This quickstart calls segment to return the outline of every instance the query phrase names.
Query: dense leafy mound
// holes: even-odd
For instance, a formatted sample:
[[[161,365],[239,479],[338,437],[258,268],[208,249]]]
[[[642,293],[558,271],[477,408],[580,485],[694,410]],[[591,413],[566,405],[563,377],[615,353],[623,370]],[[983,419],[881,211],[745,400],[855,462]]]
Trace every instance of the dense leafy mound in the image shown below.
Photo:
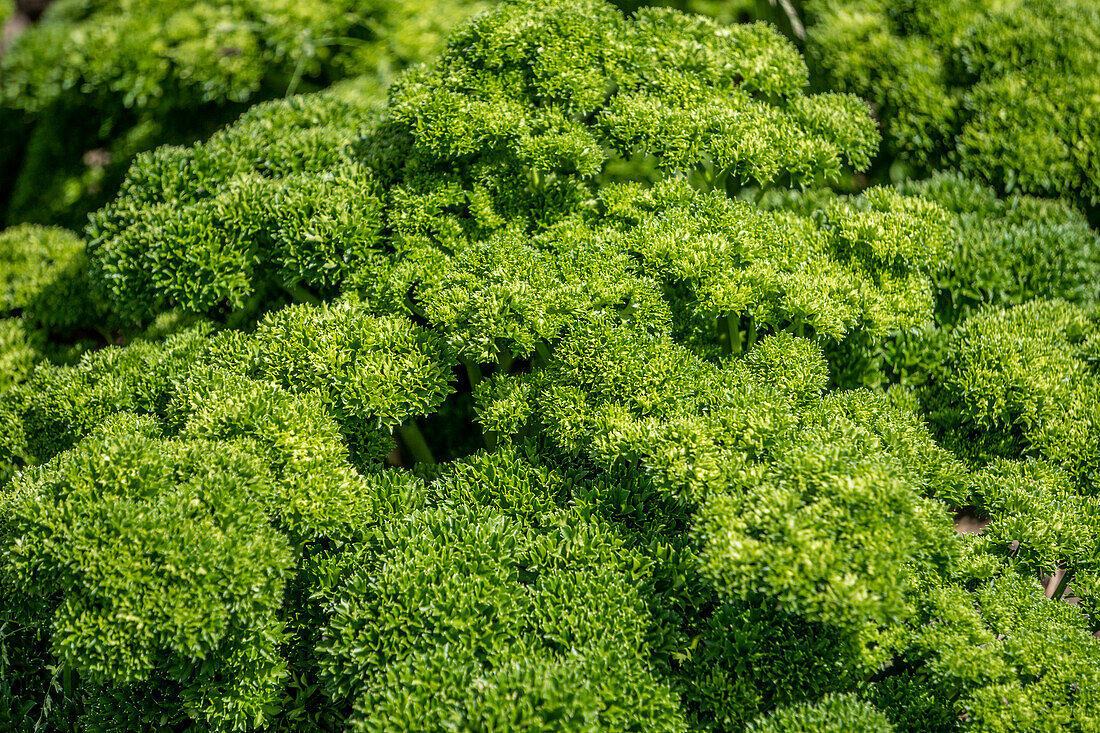
[[[29,324],[55,338],[70,336],[77,329],[103,324],[108,314],[92,300],[88,276],[86,255],[83,241],[71,232],[57,228],[24,225],[0,231],[0,314],[5,317],[21,317]]]
[[[509,0],[457,27],[437,59],[401,74],[382,103],[369,79],[258,106],[204,142],[138,154],[115,201],[92,216],[87,247],[66,231],[23,225],[0,237],[0,648],[0,728],[18,731],[258,730],[835,731],[1094,731],[1100,719],[1100,505],[1097,501],[1100,385],[1097,236],[1073,206],[1017,193],[1006,198],[958,173],[841,195],[816,187],[850,184],[876,153],[879,134],[864,102],[848,94],[807,94],[809,74],[794,46],[767,24],[733,26],[663,8],[626,15],[598,0]]]
[[[955,226],[959,243],[949,266],[938,279],[937,286],[941,293],[937,309],[937,322],[943,326],[952,326],[980,307],[1018,305],[1037,298],[1058,298],[1086,307],[1100,303],[1100,238],[1077,209],[1061,200],[1046,200],[1024,195],[1011,195],[1001,199],[990,189],[955,175],[938,174],[924,181],[905,183],[898,187],[904,193],[930,199],[957,215]]]
[[[6,365],[0,380],[4,387],[23,381],[37,362],[69,363],[78,358],[83,351],[114,339],[118,323],[104,303],[92,296],[88,268],[88,260],[83,240],[73,233],[59,228],[21,225],[0,232],[0,334],[0,358]]]
[[[933,201],[947,211],[951,229],[948,257],[931,263],[935,305],[931,319],[913,328],[897,321],[897,331],[884,338],[873,332],[865,332],[828,351],[833,383],[847,387],[860,385],[879,386],[893,382],[914,385],[923,384],[945,358],[948,336],[959,323],[984,307],[1020,305],[1041,298],[1063,300],[1089,309],[1100,303],[1100,238],[1080,212],[1064,202],[1019,195],[998,198],[993,190],[955,173],[939,173],[926,180],[905,182],[895,187],[901,195]],[[771,191],[762,200],[768,207],[810,216],[834,206],[839,197],[825,190],[794,194]]]
[[[92,251],[96,282],[109,285],[115,309],[132,320],[164,309],[168,300],[195,311],[214,311],[219,305],[243,311],[251,298],[268,305],[282,286],[299,293],[304,285],[323,298],[332,296],[351,268],[371,255],[381,226],[380,190],[368,170],[349,157],[345,148],[371,119],[376,105],[372,96],[354,87],[260,105],[203,145],[190,148],[165,147],[139,156],[115,202],[96,215]]]
[[[1027,455],[1046,458],[1061,465],[1094,489],[1100,476],[1100,374],[1095,370],[1100,359],[1100,319],[1096,314],[1060,301],[1036,300],[1015,308],[987,310],[966,321],[952,334],[942,377],[937,381],[934,419],[942,425],[950,441],[959,441],[959,449],[980,460]]]
[[[221,318],[279,301],[327,298],[342,284],[353,284],[383,304],[474,332],[459,349],[465,357],[483,362],[499,355],[525,356],[577,314],[614,308],[647,320],[660,319],[655,286],[682,292],[671,303],[678,330],[693,333],[701,350],[739,351],[758,329],[805,328],[839,339],[858,325],[883,331],[918,323],[930,307],[930,275],[945,259],[948,221],[935,206],[880,191],[834,206],[827,221],[764,215],[719,194],[744,179],[763,183],[812,180],[837,174],[844,162],[866,163],[876,141],[864,105],[847,96],[803,96],[807,71],[789,44],[763,25],[724,29],[703,19],[652,9],[627,22],[612,9],[579,2],[551,9],[553,25],[511,4],[464,27],[437,64],[402,77],[384,114],[322,97],[267,107],[200,147],[157,151],[138,160],[117,202],[98,214],[91,230],[95,266],[114,306],[136,320],[175,306]],[[711,256],[698,258],[685,225],[713,242]],[[731,237],[727,222],[748,216],[757,221]],[[749,337],[731,336],[743,317],[756,320]],[[670,49],[668,58],[653,58],[649,45],[656,38]],[[722,282],[732,267],[744,270],[741,285]],[[638,176],[665,180],[652,190],[631,181]],[[577,281],[601,284],[577,289]]]
[[[447,30],[483,5],[473,0],[427,3],[418,0],[304,3],[281,0],[235,0],[223,3],[132,0],[55,0],[39,23],[18,37],[0,62],[0,202],[6,222],[35,221],[81,226],[87,213],[111,199],[133,155],[161,144],[187,142],[204,137],[242,112],[247,104],[329,84],[343,77],[370,72],[374,89],[381,90],[397,71],[436,52]]]
[[[946,3],[922,0],[895,3],[882,0],[810,0],[805,3],[808,12],[807,55],[823,86],[854,92],[874,102],[891,152],[916,169],[927,170],[946,163],[1006,191],[1058,196],[1095,207],[1100,201],[1100,122],[1095,101],[1100,90],[1100,10],[1090,1],[1021,0]]]

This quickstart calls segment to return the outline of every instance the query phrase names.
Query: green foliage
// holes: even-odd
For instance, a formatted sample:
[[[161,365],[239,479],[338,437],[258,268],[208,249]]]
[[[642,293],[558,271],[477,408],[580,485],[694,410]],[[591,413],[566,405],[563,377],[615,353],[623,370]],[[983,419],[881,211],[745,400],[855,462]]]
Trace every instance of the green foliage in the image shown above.
[[[808,73],[795,47],[766,24],[732,26],[663,8],[626,15],[596,0],[507,0],[456,29],[436,61],[405,71],[380,101],[378,75],[257,107],[204,143],[140,153],[115,201],[92,217],[88,247],[61,231],[24,226],[1,234],[0,303],[0,638],[0,728],[22,731],[259,730],[987,731],[1094,730],[1100,717],[1096,615],[1099,610],[1097,237],[1071,204],[992,189],[955,173],[844,194],[788,188],[831,182],[855,191],[878,143],[865,103],[845,94],[806,95]],[[285,39],[278,56],[224,55],[210,73],[266,58],[257,78],[298,57],[314,82],[368,63],[382,76],[434,46],[451,9],[392,2],[382,7],[277,8],[246,32]],[[328,14],[341,24],[385,16],[362,43],[314,44],[299,58],[293,43]],[[911,1],[889,12],[964,29],[975,16],[924,11]],[[98,350],[78,340],[87,328],[101,333]],[[379,46],[388,22],[408,26]],[[843,386],[899,382],[885,392]],[[62,2],[51,23],[78,6]]]
[[[941,327],[950,327],[982,305],[1005,306],[1018,305],[1037,298],[1056,298],[1087,307],[1100,303],[1100,236],[1090,228],[1084,216],[1063,201],[1052,201],[1016,194],[999,199],[991,189],[954,174],[938,174],[924,181],[904,183],[898,187],[903,194],[932,200],[954,215],[954,225],[959,243],[947,268],[937,280],[938,297],[936,320]]]
[[[962,725],[971,730],[1085,731],[1096,724],[1098,671],[1095,662],[1100,645],[1086,625],[1084,616],[1072,604],[1049,601],[1037,583],[1010,573],[980,585],[972,593],[953,586],[933,587],[926,593],[919,621],[912,624],[905,639],[899,665],[885,671],[883,679],[875,684],[878,708],[892,711],[898,730],[957,730]]]
[[[720,338],[707,332],[717,314],[739,320],[743,313],[751,318],[750,329],[766,331],[790,328],[800,335],[812,333],[839,341],[854,330],[877,336],[918,325],[927,318],[931,295],[929,274],[941,268],[948,253],[950,227],[943,211],[922,199],[902,197],[887,189],[870,189],[861,197],[838,201],[812,218],[762,212],[751,205],[714,194],[665,207],[632,228],[626,239],[626,247],[642,260],[643,267],[675,294],[672,302],[681,319],[680,330],[704,342]],[[733,342],[733,353],[741,351],[740,334],[721,334]]]
[[[431,412],[451,390],[451,366],[435,335],[397,317],[376,318],[347,303],[321,307],[299,306],[283,311],[263,322],[252,337],[230,331],[208,339],[209,327],[198,326],[179,332],[161,342],[136,341],[124,348],[109,348],[87,354],[74,367],[43,365],[20,388],[0,397],[0,413],[12,426],[4,457],[16,465],[41,463],[74,445],[108,415],[121,412],[160,416],[176,427],[187,423],[197,405],[187,402],[171,405],[190,391],[209,396],[223,380],[248,394],[269,384],[285,388],[275,404],[282,404],[294,394],[306,395],[339,421],[341,438],[349,442],[359,463],[379,463],[392,447],[391,431],[410,417]]]
[[[195,324],[198,318],[178,311],[164,311],[142,329],[125,329],[122,321],[95,292],[84,241],[73,233],[59,228],[34,225],[19,225],[0,232],[0,328],[3,332],[2,347],[8,366],[0,377],[0,392],[29,378],[37,364],[71,365],[77,362],[86,352],[135,337],[150,341],[159,341],[174,332]]]
[[[380,200],[370,173],[341,154],[342,146],[352,138],[373,104],[354,95],[328,93],[308,98],[298,97],[254,108],[235,125],[197,148],[163,148],[139,156],[116,201],[93,218],[89,250],[97,283],[123,315],[131,319],[161,311],[169,302],[194,312],[215,314],[228,308],[256,309],[255,301],[286,300],[288,289],[311,298],[334,295],[334,287],[369,253],[378,236]]]
[[[109,348],[87,354],[74,367],[42,365],[18,391],[4,398],[4,409],[17,415],[16,423],[21,425],[22,440],[6,445],[15,460],[33,464],[42,463],[74,445],[108,416],[120,412],[156,415],[165,409],[171,384],[176,381],[204,346],[203,329],[192,329],[167,339],[164,343],[136,342],[124,348]]]
[[[994,577],[1006,563],[1025,575],[1047,581],[1047,595],[1054,598],[1071,597],[1078,603],[1096,609],[1099,573],[1100,505],[1096,496],[1079,494],[1065,473],[1041,461],[1016,462],[997,461],[974,476],[974,501],[976,510],[990,520],[981,533],[973,536],[971,544],[972,555],[966,571],[968,576],[978,578]]]
[[[92,327],[107,327],[107,313],[91,296],[87,259],[83,240],[67,230],[23,224],[0,232],[0,314],[6,317],[21,316],[25,324],[57,337],[72,336],[75,331]]]
[[[329,686],[352,701],[349,730],[428,728],[474,730],[514,729],[555,730],[685,730],[675,696],[653,673],[645,659],[646,614],[623,560],[621,544],[603,527],[564,515],[545,531],[537,531],[490,509],[445,506],[416,513],[384,535],[376,554],[352,564],[334,594],[330,621],[324,633],[322,664]]]
[[[1088,308],[1100,301],[1100,239],[1082,214],[1062,201],[1052,201],[1016,194],[1000,198],[989,188],[954,173],[939,173],[926,180],[906,182],[895,187],[901,195],[934,202],[945,210],[953,232],[949,235],[948,256],[930,264],[935,302],[931,321],[913,318],[906,322],[896,322],[896,330],[884,338],[882,332],[865,329],[828,352],[833,382],[845,387],[900,382],[909,386],[923,384],[944,358],[948,335],[960,321],[984,306],[1016,306],[1038,298],[1059,298]],[[835,206],[836,197],[824,191],[793,195],[767,195],[765,206],[805,215]]]
[[[853,690],[866,675],[858,653],[854,653],[844,636],[827,626],[786,613],[767,600],[755,599],[750,603],[725,603],[700,623],[685,654],[687,658],[680,673],[685,705],[693,714],[693,723],[699,730],[740,731],[767,711],[802,705],[820,695]]]
[[[572,321],[614,313],[620,320],[672,324],[677,334],[710,359],[739,352],[763,333],[788,329],[842,340],[855,330],[878,334],[922,323],[931,307],[931,276],[948,256],[949,222],[939,207],[880,188],[835,204],[825,216],[772,215],[706,190],[745,175],[762,179],[828,175],[844,160],[863,161],[874,141],[865,113],[844,97],[800,95],[802,68],[787,43],[760,25],[728,34],[710,22],[652,10],[631,21],[584,3],[562,5],[567,24],[544,38],[539,13],[511,4],[468,26],[478,43],[459,36],[437,64],[404,76],[380,122],[370,104],[323,95],[259,108],[201,147],[165,149],[139,159],[117,201],[95,217],[91,247],[95,271],[115,307],[137,320],[173,305],[238,322],[288,301],[329,297],[343,283],[382,313],[402,309],[440,329],[461,358],[471,364],[530,357]],[[739,106],[775,121],[775,132],[684,128],[694,142],[679,152],[661,150],[657,140],[617,141],[607,122],[629,104],[664,104],[671,114],[692,100],[639,77],[643,33],[658,33],[681,54],[648,61],[654,75],[681,74],[695,54],[711,65],[692,94],[708,99],[734,83],[729,74],[753,80]],[[559,65],[523,82],[529,62],[501,55],[501,67],[482,68],[509,24],[529,25],[528,54],[543,43],[559,49],[538,63]],[[572,74],[590,74],[588,57],[567,50],[593,47],[591,15],[623,55],[600,60],[598,81],[609,93],[587,101],[585,87],[557,87]],[[754,147],[759,162],[715,158],[732,140],[783,132],[791,154],[776,158],[776,146]],[[503,125],[499,144],[485,141],[466,112],[462,122],[443,116],[448,99],[478,108],[488,124]],[[638,159],[652,160],[666,179],[651,190],[624,181]],[[752,68],[747,56],[757,45],[784,62],[777,70]],[[805,141],[831,151],[829,161],[809,156]],[[515,129],[512,108],[536,116]],[[561,163],[586,150],[596,156],[587,162]],[[718,63],[718,51],[739,60],[729,69]],[[739,285],[729,282],[733,267],[744,272]],[[700,239],[712,245],[704,257],[695,244]],[[542,98],[561,100],[548,108]]]
[[[27,379],[36,364],[72,365],[89,351],[111,344],[125,343],[128,338],[158,341],[199,321],[193,315],[177,311],[163,311],[142,329],[124,329],[122,321],[94,291],[85,242],[73,233],[59,228],[34,225],[19,225],[0,232],[0,329],[4,329],[3,349],[11,363],[0,378],[0,392]]]
[[[32,335],[28,333],[20,319],[16,318],[0,319],[0,394],[16,384],[24,381],[40,358],[40,354]]]
[[[253,337],[229,332],[210,338],[205,329],[188,330],[161,343],[141,342],[88,355],[75,367],[40,367],[30,382],[4,396],[4,422],[23,443],[13,460],[30,465],[57,456],[40,468],[27,468],[0,493],[4,504],[2,596],[14,600],[0,626],[23,629],[0,658],[28,657],[3,694],[19,705],[35,698],[35,681],[55,668],[77,676],[51,699],[33,704],[35,715],[77,715],[92,730],[130,730],[188,720],[215,730],[245,730],[266,720],[278,701],[287,663],[279,649],[302,632],[283,606],[284,584],[294,574],[295,556],[321,542],[352,541],[386,513],[402,480],[353,467],[349,450],[369,441],[373,452],[356,451],[358,465],[381,461],[392,443],[389,433],[402,419],[431,410],[447,391],[450,372],[430,334],[396,318],[377,319],[347,305],[321,308],[299,305],[262,324]],[[126,544],[115,556],[89,550],[106,535]],[[51,538],[43,548],[32,539],[42,532]],[[111,596],[105,607],[95,599]],[[307,352],[313,363],[298,361]]]
[[[856,93],[875,103],[890,153],[908,165],[927,171],[945,162],[1004,191],[1063,197],[1095,207],[1100,201],[1100,150],[1096,145],[1100,132],[1095,100],[1100,88],[1095,70],[1100,60],[1100,14],[1090,1],[1021,0],[944,3],[919,0],[893,4],[884,0],[811,0],[805,4],[809,20],[806,43],[809,63],[823,87]]]
[[[926,320],[931,304],[929,273],[943,253],[948,230],[940,209],[878,191],[835,208],[828,219],[767,214],[713,192],[701,196],[674,179],[645,192],[634,186],[612,186],[603,193],[610,224],[594,227],[568,221],[529,237],[508,230],[449,257],[434,247],[418,246],[399,261],[383,289],[397,308],[406,307],[444,331],[462,358],[482,363],[505,357],[530,357],[541,343],[553,341],[572,320],[607,317],[656,326],[667,324],[698,353],[713,358],[739,353],[762,334],[786,330],[841,340],[854,331],[880,333]],[[907,258],[893,249],[907,246],[921,253]],[[359,288],[380,290],[377,278]]]
[[[326,86],[343,77],[370,73],[376,96],[398,70],[435,54],[446,31],[485,4],[472,0],[452,0],[444,4],[410,0],[305,4],[283,0],[235,0],[223,3],[122,0],[58,0],[51,4],[41,21],[18,38],[0,62],[0,108],[14,127],[0,147],[0,160],[13,172],[0,185],[7,222],[36,221],[81,226],[85,214],[110,200],[134,155],[159,145],[185,143],[204,137],[239,114],[247,104]]]
[[[546,279],[596,281],[592,270],[605,256],[604,233],[595,234],[593,258],[572,260],[523,250],[524,237],[545,229],[543,249],[561,249],[555,238],[576,237],[577,220],[601,220],[601,209],[628,206],[600,195],[599,186],[632,177],[639,161],[651,161],[662,177],[691,180],[703,190],[747,179],[763,182],[808,181],[837,175],[844,164],[864,165],[877,140],[865,109],[849,96],[804,96],[805,68],[792,46],[763,24],[725,29],[706,19],[650,9],[629,20],[593,0],[577,0],[547,9],[512,2],[473,21],[453,37],[440,61],[401,77],[381,118],[365,103],[343,103],[326,96],[260,109],[202,147],[162,151],[139,159],[116,203],[95,218],[90,251],[114,302],[130,316],[147,316],[172,303],[201,313],[275,306],[282,300],[329,296],[345,280],[403,308],[410,292],[427,301],[462,277],[478,284],[489,270],[523,288],[560,289]],[[886,192],[870,195],[862,213],[836,238],[881,237],[864,256],[876,261],[876,276],[887,265],[900,267],[899,284],[883,285],[920,300],[926,260],[904,260],[905,218],[918,216],[920,206],[891,199]],[[445,323],[512,306],[504,293],[486,293],[473,303],[427,302],[422,313]],[[596,301],[629,300],[638,317],[658,317],[637,284],[611,276]],[[297,151],[295,174],[269,162],[268,149],[252,140],[274,140],[276,161]],[[528,313],[543,324],[534,336],[545,340],[562,314]],[[565,285],[552,310],[570,314],[580,307]],[[492,343],[466,347],[470,358],[484,359],[496,350]],[[835,289],[852,288],[852,275],[826,273]],[[934,261],[940,251],[935,230],[921,241]],[[634,269],[628,257],[611,255],[612,271]],[[692,190],[670,182],[672,195],[687,204]],[[514,335],[518,354],[531,351],[532,337]],[[475,240],[491,236],[502,240],[479,254]],[[855,313],[833,317],[847,325],[864,315]],[[463,273],[447,277],[452,255]],[[653,56],[652,38],[669,52]],[[843,245],[825,240],[816,250]]]
[[[667,338],[607,327],[579,330],[558,346],[553,363],[529,376],[489,382],[482,390],[482,426],[496,433],[543,434],[558,448],[600,465],[638,464],[657,488],[676,500],[700,504],[698,524],[702,571],[724,597],[745,601],[765,594],[786,612],[853,631],[905,614],[904,580],[909,562],[944,563],[935,544],[950,546],[944,517],[919,496],[901,461],[920,455],[922,448],[908,445],[891,423],[904,421],[904,413],[880,418],[882,425],[860,425],[861,412],[823,404],[816,415],[812,407],[824,380],[823,364],[808,373],[806,387],[794,379],[778,379],[779,387],[754,379],[749,363],[792,364],[807,357],[799,339],[785,338],[783,350],[716,369]],[[878,521],[883,510],[893,517],[888,527]],[[916,475],[929,469],[919,463],[908,469]],[[892,451],[880,431],[901,446]],[[922,431],[909,421],[909,431],[919,439]]]
[[[607,233],[580,226],[562,227],[535,239],[516,233],[495,236],[448,259],[439,256],[436,272],[413,272],[401,267],[389,289],[400,293],[406,273],[417,278],[414,305],[432,325],[441,329],[460,356],[475,363],[492,361],[501,355],[532,356],[539,346],[556,338],[571,322],[607,314],[617,318],[655,324],[667,322],[672,318],[653,278],[641,276],[631,254]]]
[[[464,238],[496,230],[511,221],[529,231],[586,206],[594,178],[616,158],[651,157],[658,171],[698,174],[715,185],[726,180],[807,181],[837,175],[842,164],[863,165],[874,151],[877,137],[863,106],[851,97],[832,95],[805,96],[806,70],[793,46],[763,24],[722,28],[707,19],[647,8],[628,21],[604,4],[578,0],[542,6],[514,2],[478,17],[455,33],[438,63],[403,76],[391,92],[386,122],[364,141],[364,149],[395,197],[394,230],[401,242],[429,237],[454,248]]]
[[[813,704],[804,704],[778,709],[758,721],[754,721],[746,730],[752,733],[822,733],[856,731],[863,733],[892,733],[894,729],[884,715],[873,707],[851,695],[830,695]]]
[[[192,718],[219,729],[240,729],[261,718],[282,670],[274,650],[281,638],[277,616],[280,592],[291,558],[286,542],[270,529],[254,496],[268,494],[270,478],[245,445],[159,439],[153,422],[126,417],[108,423],[57,461],[16,481],[2,495],[0,594],[19,601],[4,607],[0,624],[41,628],[48,639],[49,653],[67,676],[65,696],[73,693],[67,677],[75,677],[89,702],[85,723],[91,730],[115,730],[180,718],[185,709]],[[101,544],[104,535],[114,538],[108,549]],[[5,650],[9,658],[25,650]]]
[[[1068,470],[1081,485],[1095,486],[1098,478],[1100,434],[1100,379],[1096,373],[1097,322],[1095,313],[1061,301],[1033,301],[1011,309],[987,309],[967,320],[952,333],[941,374],[926,400],[931,420],[937,425],[946,444],[961,455],[982,462],[999,457],[1041,456]]]
[[[296,545],[322,537],[345,538],[362,524],[375,520],[379,502],[369,500],[382,481],[373,473],[358,474],[353,468],[337,422],[320,397],[313,393],[293,394],[277,386],[220,371],[195,374],[173,397],[168,409],[168,422],[181,417],[180,435],[189,439],[208,441],[247,440],[252,453],[265,461],[277,482],[267,496],[259,497],[268,516]]]
[[[314,393],[332,410],[359,461],[380,462],[391,448],[390,433],[410,417],[432,413],[452,390],[451,365],[435,332],[427,331],[400,317],[373,317],[356,305],[341,302],[330,306],[290,306],[264,319],[244,347],[239,366],[223,355],[219,361],[256,378],[280,385],[293,393]]]

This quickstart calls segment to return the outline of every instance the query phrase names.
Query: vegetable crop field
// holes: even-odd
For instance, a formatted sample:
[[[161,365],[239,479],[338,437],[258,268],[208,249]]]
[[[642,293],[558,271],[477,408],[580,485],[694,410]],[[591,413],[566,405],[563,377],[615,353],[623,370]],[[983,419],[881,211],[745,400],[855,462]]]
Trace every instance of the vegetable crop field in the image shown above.
[[[1100,716],[1100,1],[1071,0],[0,0],[0,731],[16,733],[463,731],[770,733],[1098,733]]]

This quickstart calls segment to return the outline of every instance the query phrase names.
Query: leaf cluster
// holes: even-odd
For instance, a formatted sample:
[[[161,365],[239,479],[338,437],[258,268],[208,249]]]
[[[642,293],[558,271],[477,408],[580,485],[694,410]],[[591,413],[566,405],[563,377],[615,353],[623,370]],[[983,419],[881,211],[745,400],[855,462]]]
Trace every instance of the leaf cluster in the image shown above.
[[[852,92],[874,102],[893,158],[925,172],[946,164],[1006,192],[1059,197],[1095,209],[1100,197],[1095,96],[1100,88],[1095,70],[1100,59],[1100,13],[1092,2],[1052,2],[1048,0],[942,3],[923,1],[892,3],[875,0],[811,0],[803,4],[808,17],[806,53],[815,76],[824,87]]]
[[[626,14],[597,0],[507,0],[459,25],[433,60],[403,72],[380,101],[377,76],[257,106],[204,142],[139,153],[114,201],[93,215],[86,244],[63,230],[25,226],[0,233],[0,728],[16,730],[129,730],[964,731],[1096,730],[1099,587],[1097,236],[1073,204],[992,189],[958,172],[838,194],[817,184],[850,185],[875,156],[879,133],[866,103],[846,93],[807,93],[811,75],[796,46],[767,24],[732,25],[662,7]],[[384,51],[311,56],[301,75],[425,53],[436,21],[415,3],[384,6],[411,34]],[[373,6],[280,7],[261,20],[287,39],[319,18],[355,24]],[[889,15],[907,29],[954,27],[971,49],[970,24],[993,10],[952,15],[906,1]],[[229,67],[261,59],[259,77],[293,57],[289,45],[271,56],[227,56]],[[99,343],[46,353],[90,326],[104,328]]]
[[[30,221],[80,227],[88,213],[111,200],[134,156],[160,145],[187,143],[206,137],[254,103],[327,86],[340,79],[361,74],[371,75],[366,85],[377,97],[397,72],[434,54],[447,30],[485,5],[473,0],[453,0],[443,5],[415,0],[305,4],[283,0],[234,0],[222,3],[136,0],[55,0],[40,21],[15,38],[0,64],[0,114],[4,119],[0,147],[0,206],[6,223]]]

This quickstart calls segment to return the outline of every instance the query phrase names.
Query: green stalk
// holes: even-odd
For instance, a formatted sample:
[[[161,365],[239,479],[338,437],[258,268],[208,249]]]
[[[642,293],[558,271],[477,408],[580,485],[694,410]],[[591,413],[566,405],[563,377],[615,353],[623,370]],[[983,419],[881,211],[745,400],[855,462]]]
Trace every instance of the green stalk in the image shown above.
[[[297,302],[302,302],[317,306],[322,305],[322,300],[307,290],[298,283],[284,285],[284,290]]]
[[[75,687],[74,671],[69,663],[65,662],[62,669],[63,691],[63,709],[69,722],[70,730],[77,730],[76,724]]]
[[[403,302],[405,306],[410,312],[416,316],[427,320],[423,310],[414,303],[410,296],[406,296]]]
[[[294,95],[301,80],[304,71],[307,55],[303,50],[298,57],[289,83],[283,97],[289,97]],[[308,56],[313,56],[312,49]]]
[[[430,449],[417,425],[415,419],[411,419],[398,427],[398,431],[400,438],[416,463],[421,463],[432,466],[436,463]]]
[[[461,358],[460,360],[466,370],[468,380],[472,389],[475,389],[482,380],[483,376],[480,366],[476,363],[466,358]]]
[[[514,357],[510,350],[506,348],[499,349],[497,360],[497,373],[502,374],[509,374],[514,362]]]
[[[729,341],[729,354],[736,357],[742,353],[742,342],[740,330],[740,318],[739,314],[729,314],[724,317]]]
[[[757,18],[768,22],[785,31],[789,28],[789,34],[800,41],[804,41],[806,34],[805,28],[793,3],[789,0],[756,0],[755,5]]]
[[[773,5],[767,0],[755,0],[754,5],[756,18],[763,21],[772,22],[774,18],[773,9]]]

